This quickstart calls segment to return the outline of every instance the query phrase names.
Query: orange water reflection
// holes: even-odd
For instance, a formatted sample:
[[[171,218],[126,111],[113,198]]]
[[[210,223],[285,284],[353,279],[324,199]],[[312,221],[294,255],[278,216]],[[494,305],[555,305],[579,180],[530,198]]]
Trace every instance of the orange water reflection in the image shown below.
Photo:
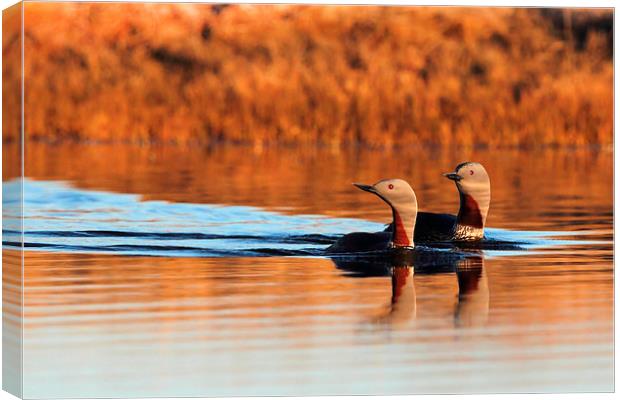
[[[455,212],[459,202],[453,184],[441,177],[441,173],[452,170],[458,163],[467,160],[482,161],[491,176],[492,199],[488,225],[512,229],[540,229],[565,230],[587,217],[589,227],[609,226],[612,210],[613,153],[605,150],[546,150],[534,151],[502,150],[408,149],[401,152],[357,150],[339,151],[324,149],[269,149],[258,151],[242,147],[219,147],[212,149],[173,147],[157,147],[65,145],[55,146],[29,142],[26,146],[25,176],[35,179],[67,180],[83,188],[142,194],[144,198],[184,202],[252,205],[293,213],[314,213],[367,218],[383,221],[390,219],[390,213],[381,202],[354,189],[350,182],[371,182],[388,177],[398,177],[408,180],[415,189],[421,209],[442,212]]]
[[[85,397],[441,393],[529,391],[608,391],[613,389],[613,348],[612,153],[604,151],[558,151],[414,150],[394,152],[230,148],[188,149],[177,147],[153,147],[66,145],[26,144],[26,176],[31,179],[67,181],[81,188],[142,194],[145,199],[258,206],[287,213],[313,213],[387,221],[391,216],[382,202],[351,187],[351,181],[371,182],[389,176],[405,178],[415,187],[421,209],[454,212],[458,201],[452,184],[439,175],[463,160],[483,161],[493,180],[489,226],[520,230],[580,231],[573,242],[530,251],[480,255],[457,265],[455,273],[423,274],[401,266],[403,274],[357,278],[336,267],[332,260],[320,258],[208,258],[124,257],[109,255],[25,252],[25,397]],[[19,321],[19,285],[19,254],[4,249],[5,321]]]
[[[339,382],[360,375],[392,371],[391,384],[369,392],[483,392],[497,390],[608,389],[612,383],[613,279],[610,262],[602,260],[585,263],[569,258],[549,260],[521,256],[472,261],[461,265],[458,273],[424,274],[404,273],[393,279],[388,276],[361,279],[344,275],[330,260],[285,258],[187,259],[64,254],[26,252],[25,367],[29,383],[42,378],[55,380],[53,385],[30,386],[32,396],[44,390],[61,396],[118,394],[150,396],[158,393],[142,374],[156,374],[165,393],[187,394],[238,393],[237,387],[207,376],[217,369],[215,376],[236,375],[253,384],[251,393],[350,393],[352,388]],[[297,366],[297,375],[311,377],[326,362],[339,366],[325,382],[284,380],[282,369],[290,362],[299,363],[311,353],[311,359]],[[448,384],[443,379],[403,380],[398,377],[419,372],[423,377],[436,367],[459,371]],[[108,356],[120,363],[111,379],[119,388],[94,386],[101,375],[109,373]],[[498,380],[481,385],[469,380],[469,373],[479,367]],[[78,361],[81,353],[92,355],[76,381]],[[536,377],[527,372],[558,364],[553,373]],[[183,363],[196,363],[200,376],[184,373]],[[264,366],[258,369],[248,356],[264,358]],[[262,383],[252,380],[264,373],[269,375]],[[122,360],[130,357],[132,368],[125,367]],[[169,370],[162,365],[178,366],[179,371]],[[231,363],[216,364],[221,357]],[[388,368],[380,359],[391,360]],[[271,386],[282,378],[282,386]],[[194,349],[190,359],[186,349]],[[507,366],[492,371],[497,364]]]

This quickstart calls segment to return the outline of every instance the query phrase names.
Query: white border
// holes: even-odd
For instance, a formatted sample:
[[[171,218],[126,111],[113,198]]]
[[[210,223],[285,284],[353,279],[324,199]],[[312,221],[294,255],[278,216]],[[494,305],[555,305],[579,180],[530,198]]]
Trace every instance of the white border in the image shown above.
[[[371,4],[394,5],[425,5],[434,6],[445,5],[458,6],[539,7],[616,7],[616,1],[609,1],[540,0],[536,1],[525,0],[518,3],[506,1],[488,0],[481,1],[453,0],[435,2],[408,0],[377,0],[373,1],[365,0],[315,0],[311,1],[297,0],[280,1],[257,0],[253,1],[235,1],[239,3],[256,3],[263,4],[267,3],[322,4]],[[481,398],[491,400],[547,399],[554,400],[580,400],[586,397],[590,399],[607,399],[616,398],[615,394],[600,393],[592,394],[574,393],[570,394],[504,394],[482,395],[422,395],[400,396],[372,396],[375,398],[389,400],[415,399],[426,400],[434,400],[453,399],[457,396],[469,399]],[[617,156],[619,147],[615,137],[618,125],[617,117],[619,109],[618,105],[614,100],[614,199],[619,199],[620,189],[618,182]],[[281,397],[276,399],[286,400],[299,398],[307,400],[351,400],[361,398],[353,396],[325,396],[323,397]],[[224,3],[227,1],[171,0],[151,0],[147,2],[176,3]],[[0,8],[4,9],[19,2],[15,0],[0,0]],[[618,91],[617,68],[614,68],[614,98]],[[618,32],[614,29],[614,54],[618,54]],[[0,400],[16,399],[15,397],[3,391],[0,391]],[[616,234],[616,217],[618,209],[614,201],[614,239]],[[244,399],[264,399],[264,397],[252,397],[238,398],[232,397],[231,400]],[[620,246],[615,240],[614,245],[614,260]],[[618,274],[614,273],[615,289],[618,283]],[[615,387],[619,389],[618,378],[616,373],[615,378]],[[618,321],[619,311],[615,308],[615,321]],[[616,355],[615,360],[615,370],[618,371],[618,359]],[[615,304],[618,304],[618,291],[615,291]],[[614,13],[614,28],[616,25],[617,17]],[[129,2],[142,2],[137,0],[125,0]],[[175,398],[158,398],[158,400],[165,399],[177,399]],[[88,2],[88,0],[73,0],[75,1]],[[0,190],[0,205],[2,198],[2,194]],[[615,344],[617,349],[617,335]],[[0,118],[2,112],[0,107]]]

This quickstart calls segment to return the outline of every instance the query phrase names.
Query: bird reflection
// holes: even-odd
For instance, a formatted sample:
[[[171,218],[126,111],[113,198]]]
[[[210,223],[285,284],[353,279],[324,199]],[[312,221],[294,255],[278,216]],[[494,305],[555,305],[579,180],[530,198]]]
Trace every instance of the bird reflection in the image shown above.
[[[416,319],[418,308],[414,276],[424,274],[455,273],[458,284],[458,292],[457,301],[454,307],[453,320],[455,328],[463,328],[481,326],[487,322],[489,310],[489,293],[487,276],[484,267],[484,259],[481,254],[443,254],[435,259],[436,263],[433,267],[430,262],[431,256],[429,253],[392,257],[381,259],[354,259],[332,258],[333,263],[348,276],[361,278],[366,277],[379,277],[383,276],[391,278],[391,301],[383,310],[379,316],[372,319],[373,324],[395,327]]]
[[[489,305],[489,294],[488,281],[484,265],[484,258],[479,255],[466,258],[458,262],[456,268],[456,272],[459,290],[457,303],[454,316],[455,320],[455,326],[460,327],[474,327],[483,326],[488,321]]]
[[[416,298],[414,282],[414,268],[409,266],[394,266],[391,270],[392,296],[390,305],[387,313],[379,318],[378,322],[392,324],[401,324],[416,317]]]

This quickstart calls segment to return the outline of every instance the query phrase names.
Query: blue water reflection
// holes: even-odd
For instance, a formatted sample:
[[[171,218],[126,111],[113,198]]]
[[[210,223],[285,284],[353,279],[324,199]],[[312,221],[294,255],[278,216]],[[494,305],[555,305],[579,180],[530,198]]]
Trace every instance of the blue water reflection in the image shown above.
[[[342,234],[353,231],[376,231],[384,228],[383,224],[354,218],[337,218],[320,215],[289,215],[249,206],[232,206],[216,204],[198,204],[145,200],[138,195],[79,189],[61,181],[39,181],[24,179],[23,184],[24,208],[24,246],[32,250],[97,253],[101,252],[125,255],[213,257],[224,256],[321,256],[324,248]],[[512,231],[500,229],[489,229],[487,235],[492,240],[485,249],[488,255],[513,254],[537,247],[582,243],[570,239],[571,232],[562,232],[561,239],[553,232]],[[21,200],[20,181],[4,182],[5,227],[3,241],[4,246],[17,247],[20,240],[19,229],[11,228],[19,226],[18,215],[13,214]],[[518,246],[505,246],[505,243],[514,243]]]

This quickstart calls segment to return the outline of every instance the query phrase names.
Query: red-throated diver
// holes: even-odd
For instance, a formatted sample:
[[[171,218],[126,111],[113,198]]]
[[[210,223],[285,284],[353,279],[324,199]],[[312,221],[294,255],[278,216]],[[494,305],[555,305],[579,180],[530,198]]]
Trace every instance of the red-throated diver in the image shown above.
[[[373,185],[353,184],[362,190],[375,194],[387,203],[392,208],[393,220],[391,226],[396,228],[389,231],[371,233],[361,232],[356,232],[345,235],[325,250],[329,253],[344,253],[378,251],[390,248],[414,248],[413,232],[416,223],[417,209],[417,201],[414,191],[406,181],[399,179],[388,179],[380,181]]]
[[[485,224],[490,202],[490,182],[489,177],[485,169],[481,164],[473,162],[466,162],[458,165],[453,172],[444,174],[445,177],[454,181],[458,190],[460,198],[460,207],[458,215],[418,212],[414,235],[414,241],[419,242],[446,241],[475,241],[483,239]],[[384,231],[391,232],[392,224]]]

